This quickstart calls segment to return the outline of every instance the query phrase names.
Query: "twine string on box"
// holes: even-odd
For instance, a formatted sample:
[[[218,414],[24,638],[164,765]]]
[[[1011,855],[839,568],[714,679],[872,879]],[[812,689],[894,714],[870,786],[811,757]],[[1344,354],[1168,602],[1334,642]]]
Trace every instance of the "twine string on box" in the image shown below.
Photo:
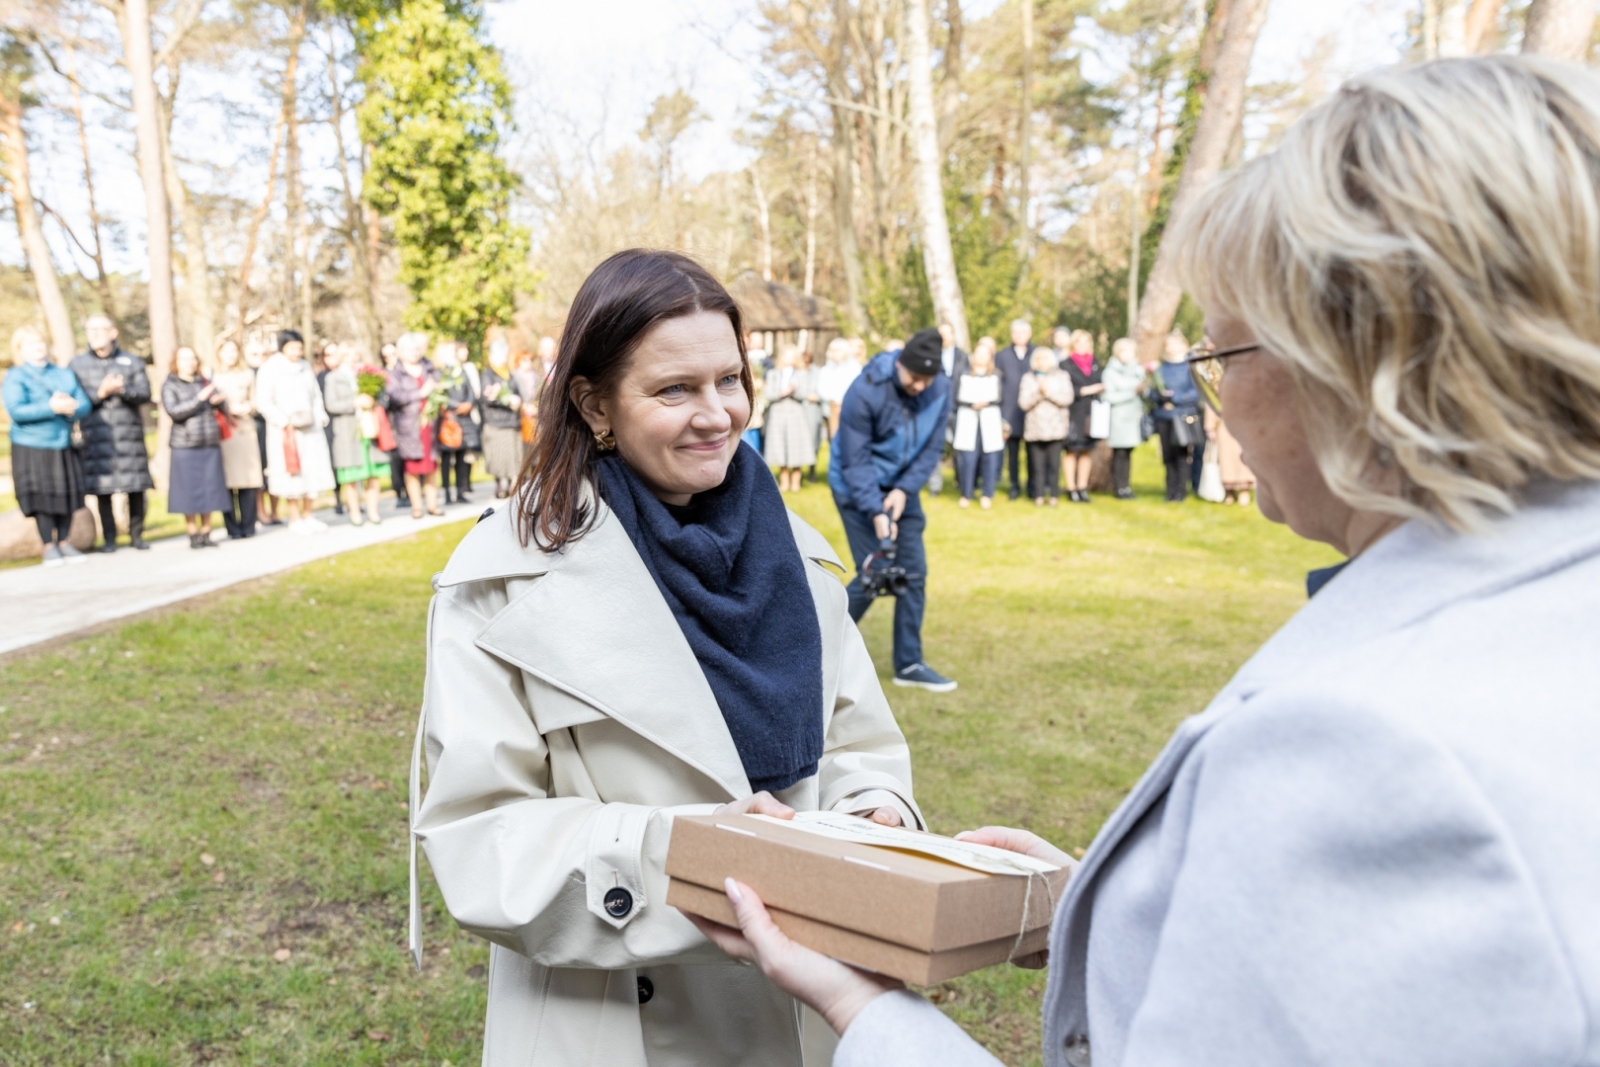
[[[1027,925],[1031,911],[1032,886],[1034,877],[1039,877],[1045,885],[1049,907],[1049,914],[1053,919],[1054,909],[1053,889],[1046,874],[1029,871],[1027,877],[1024,901],[1018,934],[1012,948],[1008,954],[1007,961],[1014,963],[1028,929]]]

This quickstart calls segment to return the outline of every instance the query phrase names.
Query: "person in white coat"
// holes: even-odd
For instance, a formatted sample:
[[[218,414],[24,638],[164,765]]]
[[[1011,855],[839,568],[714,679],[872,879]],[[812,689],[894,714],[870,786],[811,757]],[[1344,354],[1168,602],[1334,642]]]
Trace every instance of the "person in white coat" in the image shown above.
[[[305,358],[304,341],[297,331],[285,330],[278,334],[278,351],[266,360],[257,372],[255,389],[256,409],[265,421],[266,480],[270,493],[289,507],[289,530],[300,534],[321,533],[328,528],[313,516],[317,494],[336,488],[324,429],[330,421],[313,369]]]
[[[1600,659],[1594,652],[1600,597],[1600,191],[1600,75],[1559,61],[1498,55],[1380,71],[1353,79],[1288,132],[1280,148],[1217,180],[1170,233],[1216,348],[1193,363],[1204,392],[1232,426],[1257,477],[1262,513],[1351,557],[1309,579],[1314,598],[1238,672],[1205,712],[1185,722],[1099,834],[1076,870],[1052,928],[1042,1050],[1048,1067],[1353,1063],[1421,1067],[1572,1065],[1600,1063]],[[717,940],[820,1009],[843,1035],[837,1067],[993,1066],[996,1062],[925,1000],[787,942],[749,889],[731,885],[745,933],[712,927]],[[1070,863],[1048,843],[1023,831],[987,828],[971,838]]]
[[[788,511],[759,453],[739,442],[753,402],[737,305],[703,267],[675,253],[632,251],[608,258],[582,286],[570,310],[534,449],[509,505],[475,525],[434,583],[420,747],[430,780],[425,800],[414,802],[421,769],[413,765],[413,824],[450,912],[464,928],[492,941],[483,1063],[492,1067],[827,1066],[836,1040],[827,1025],[753,969],[733,963],[665,900],[664,859],[675,814],[834,810],[919,829],[924,825],[912,796],[909,752],[848,609],[837,558],[825,539]]]

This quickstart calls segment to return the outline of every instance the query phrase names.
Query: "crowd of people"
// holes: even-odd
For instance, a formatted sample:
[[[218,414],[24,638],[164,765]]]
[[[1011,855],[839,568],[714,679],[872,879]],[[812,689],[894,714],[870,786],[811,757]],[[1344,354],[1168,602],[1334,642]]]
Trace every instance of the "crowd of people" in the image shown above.
[[[1111,492],[1117,499],[1131,499],[1131,452],[1149,438],[1157,436],[1167,475],[1166,500],[1182,503],[1192,491],[1213,502],[1249,505],[1255,482],[1239,446],[1216,413],[1203,405],[1185,363],[1194,350],[1179,330],[1168,336],[1162,362],[1139,364],[1133,340],[1123,337],[1111,343],[1109,360],[1097,360],[1094,336],[1086,330],[1056,327],[1049,346],[1032,344],[1032,325],[1021,318],[1010,325],[1010,344],[1001,350],[992,336],[980,337],[970,354],[956,346],[952,328],[941,324],[941,372],[949,379],[951,399],[945,441],[962,507],[991,508],[1004,473],[1010,500],[1027,497],[1037,506],[1056,506],[1063,495],[1071,503],[1089,503],[1096,453],[1103,448]],[[827,345],[823,364],[815,367],[805,350],[789,345],[772,354],[759,333],[749,333],[746,349],[757,392],[745,439],[762,453],[786,493],[800,490],[808,469],[813,475],[824,436],[834,441],[845,394],[867,364],[867,344],[859,338],[836,338]],[[942,491],[942,471],[936,466],[926,485],[933,494]],[[904,343],[890,340],[883,352],[901,352]]]
[[[45,566],[60,566],[86,558],[70,541],[72,515],[93,495],[100,518],[100,552],[116,552],[119,532],[113,497],[127,495],[127,545],[143,551],[148,494],[153,488],[146,408],[155,404],[170,422],[167,512],[183,516],[192,549],[217,547],[211,532],[219,513],[228,539],[253,538],[261,526],[283,526],[300,535],[328,529],[314,514],[320,497],[332,492],[335,510],[355,526],[381,522],[384,482],[414,518],[443,514],[441,505],[472,502],[472,469],[481,462],[501,499],[509,495],[533,432],[539,396],[555,358],[555,340],[545,337],[533,351],[513,351],[505,338],[490,339],[481,369],[460,340],[432,341],[426,333],[405,333],[371,360],[354,344],[329,340],[312,353],[300,333],[287,328],[266,341],[224,339],[207,360],[190,345],[177,349],[170,372],[154,390],[144,360],[120,348],[116,325],[102,315],[85,323],[90,348],[64,367],[52,363],[41,331],[27,325],[14,332],[3,398],[11,428],[13,482],[20,510],[38,526]]]
[[[253,537],[260,526],[282,525],[304,535],[327,529],[313,509],[326,492],[352,524],[381,523],[384,491],[414,517],[442,514],[442,505],[471,501],[473,467],[481,463],[501,500],[509,495],[533,435],[538,401],[556,359],[556,341],[545,336],[531,352],[492,338],[479,367],[463,342],[407,332],[371,359],[354,344],[329,340],[312,353],[297,330],[280,330],[274,342],[222,340],[208,361],[188,345],[178,350],[171,373],[154,392],[144,362],[120,348],[115,324],[99,315],[85,324],[90,347],[64,368],[51,364],[41,332],[25,326],[14,335],[4,403],[13,426],[13,475],[19,505],[38,525],[46,565],[81,560],[69,541],[72,515],[87,495],[97,499],[103,553],[115,551],[119,539],[113,496],[127,494],[127,544],[143,550],[147,493],[153,489],[144,407],[156,403],[171,421],[168,513],[183,515],[193,548],[215,547],[212,520],[220,513],[228,539]],[[955,345],[953,330],[941,325],[941,370],[950,383],[945,445],[962,507],[991,508],[1004,474],[1010,500],[1026,496],[1037,506],[1089,502],[1095,454],[1104,446],[1112,495],[1131,499],[1131,450],[1157,435],[1167,473],[1166,500],[1180,502],[1192,491],[1216,502],[1249,504],[1255,481],[1226,425],[1202,403],[1184,363],[1192,349],[1180,332],[1170,335],[1162,363],[1140,365],[1131,339],[1117,339],[1102,363],[1090,332],[1057,327],[1048,346],[1032,344],[1032,325],[1020,319],[1011,324],[1009,346],[981,336],[970,354]],[[762,334],[750,333],[746,347],[756,393],[745,439],[762,454],[785,493],[799,491],[838,432],[844,397],[869,360],[862,338],[834,337],[820,366],[798,345],[769,352]],[[937,463],[926,486],[938,494],[945,479]],[[900,352],[904,344],[890,340],[883,351]]]

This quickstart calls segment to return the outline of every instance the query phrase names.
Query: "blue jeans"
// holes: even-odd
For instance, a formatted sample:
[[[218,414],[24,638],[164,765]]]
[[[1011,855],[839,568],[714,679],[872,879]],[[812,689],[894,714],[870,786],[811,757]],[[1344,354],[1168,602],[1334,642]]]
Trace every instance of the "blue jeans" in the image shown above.
[[[922,661],[921,626],[925,608],[927,563],[923,540],[926,519],[918,494],[909,494],[905,509],[898,523],[897,564],[908,571],[908,589],[905,595],[896,598],[893,633],[893,667],[897,673]],[[850,615],[858,623],[874,600],[861,589],[859,571],[866,558],[877,549],[879,544],[871,516],[835,495],[834,499],[844,527],[857,573],[847,587]]]
[[[1005,451],[986,452],[973,451],[956,451],[954,455],[957,478],[961,497],[970,499],[975,496],[994,497]],[[981,483],[981,492],[975,491]]]

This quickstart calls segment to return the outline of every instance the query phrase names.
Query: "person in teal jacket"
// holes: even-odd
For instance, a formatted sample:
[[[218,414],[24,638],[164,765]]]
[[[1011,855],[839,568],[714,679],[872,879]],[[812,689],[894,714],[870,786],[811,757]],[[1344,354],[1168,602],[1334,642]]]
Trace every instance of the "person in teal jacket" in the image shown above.
[[[11,349],[13,365],[0,390],[10,423],[12,473],[17,500],[24,515],[35,519],[44,548],[43,561],[47,567],[85,559],[69,542],[72,514],[83,504],[85,485],[79,457],[71,445],[71,423],[88,413],[92,405],[72,371],[50,364],[46,342],[38,330],[24,325],[13,334]]]

